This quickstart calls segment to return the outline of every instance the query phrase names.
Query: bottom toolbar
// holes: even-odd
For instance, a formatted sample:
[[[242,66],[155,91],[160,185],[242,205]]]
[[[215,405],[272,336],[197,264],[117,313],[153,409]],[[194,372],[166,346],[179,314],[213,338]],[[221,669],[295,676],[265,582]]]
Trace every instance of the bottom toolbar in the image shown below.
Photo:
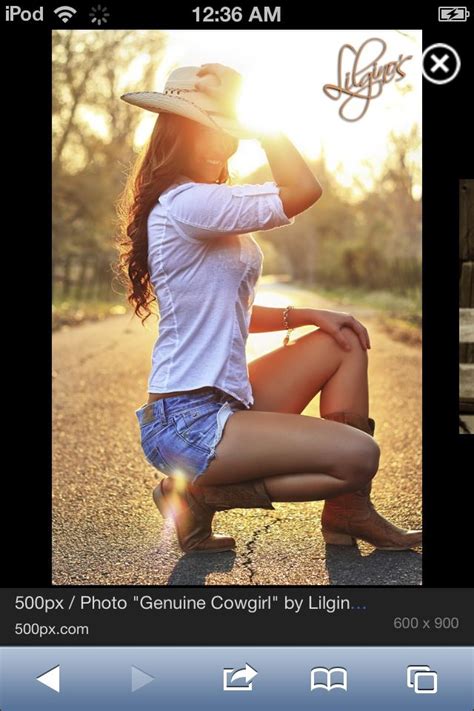
[[[316,708],[362,710],[382,708],[386,711],[436,710],[469,711],[473,708],[474,648],[470,647],[192,647],[57,647],[8,647],[0,650],[1,658],[0,710],[5,711],[79,711],[112,708],[116,711],[154,709],[192,710],[263,709],[312,709]]]

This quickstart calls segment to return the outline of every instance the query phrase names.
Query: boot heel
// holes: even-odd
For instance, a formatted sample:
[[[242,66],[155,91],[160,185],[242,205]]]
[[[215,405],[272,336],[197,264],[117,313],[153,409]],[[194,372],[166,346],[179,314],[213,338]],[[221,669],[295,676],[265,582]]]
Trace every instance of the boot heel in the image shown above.
[[[219,534],[213,534],[211,529],[213,512],[210,507],[195,500],[192,493],[180,494],[175,492],[174,496],[180,500],[176,501],[177,509],[172,501],[166,500],[170,497],[164,491],[163,486],[164,478],[153,492],[153,500],[164,519],[172,519],[174,523],[179,546],[184,553],[215,553],[234,550],[236,543],[232,537]]]
[[[322,530],[322,533],[324,540],[327,544],[340,545],[344,545],[348,546],[356,544],[356,539],[348,534],[332,532],[326,530]]]

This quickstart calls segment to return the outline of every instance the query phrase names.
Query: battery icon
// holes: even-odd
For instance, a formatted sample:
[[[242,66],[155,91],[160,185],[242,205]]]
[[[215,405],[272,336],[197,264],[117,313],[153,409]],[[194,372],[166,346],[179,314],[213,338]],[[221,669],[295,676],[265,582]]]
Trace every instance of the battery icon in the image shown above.
[[[455,22],[465,22],[471,14],[466,7],[438,7],[438,21]]]

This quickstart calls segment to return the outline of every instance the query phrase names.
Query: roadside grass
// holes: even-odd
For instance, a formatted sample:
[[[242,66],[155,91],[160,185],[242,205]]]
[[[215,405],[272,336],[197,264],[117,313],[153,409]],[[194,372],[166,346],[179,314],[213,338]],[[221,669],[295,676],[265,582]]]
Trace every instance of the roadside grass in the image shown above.
[[[413,289],[402,295],[385,290],[369,291],[349,287],[327,288],[321,285],[313,288],[302,282],[292,281],[291,283],[298,288],[306,289],[322,297],[335,302],[343,310],[348,310],[352,307],[360,307],[362,311],[366,308],[373,312],[379,326],[394,339],[413,345],[420,345],[422,341],[422,331],[421,289]],[[66,326],[70,327],[93,321],[99,321],[112,316],[126,314],[128,309],[124,299],[115,301],[70,299],[54,301],[52,308],[52,328],[54,332]]]
[[[94,300],[89,301],[72,299],[70,300],[62,300],[54,302],[52,308],[52,330],[55,331],[59,330],[65,326],[69,327],[80,325],[86,322],[99,321],[114,315],[122,315],[127,313],[127,308],[123,301],[121,302]]]
[[[367,292],[361,289],[347,287],[341,288],[328,288],[318,285],[318,287],[310,290],[323,297],[334,301],[341,306],[341,310],[345,310],[345,306],[354,306],[373,310],[379,326],[392,337],[397,340],[414,345],[420,345],[422,341],[422,329],[421,288],[412,289],[403,294],[398,294],[385,290],[380,290]],[[308,288],[304,283],[297,283],[297,287]]]

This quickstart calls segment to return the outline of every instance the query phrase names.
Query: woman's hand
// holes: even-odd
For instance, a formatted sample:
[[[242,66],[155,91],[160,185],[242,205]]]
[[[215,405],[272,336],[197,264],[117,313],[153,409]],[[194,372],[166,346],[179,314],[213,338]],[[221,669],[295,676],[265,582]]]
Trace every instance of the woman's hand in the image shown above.
[[[321,309],[313,309],[314,319],[313,323],[327,333],[333,336],[340,346],[347,350],[351,349],[350,344],[345,337],[341,329],[345,327],[351,328],[359,338],[360,343],[363,350],[371,348],[369,336],[367,329],[356,319],[350,313]]]

